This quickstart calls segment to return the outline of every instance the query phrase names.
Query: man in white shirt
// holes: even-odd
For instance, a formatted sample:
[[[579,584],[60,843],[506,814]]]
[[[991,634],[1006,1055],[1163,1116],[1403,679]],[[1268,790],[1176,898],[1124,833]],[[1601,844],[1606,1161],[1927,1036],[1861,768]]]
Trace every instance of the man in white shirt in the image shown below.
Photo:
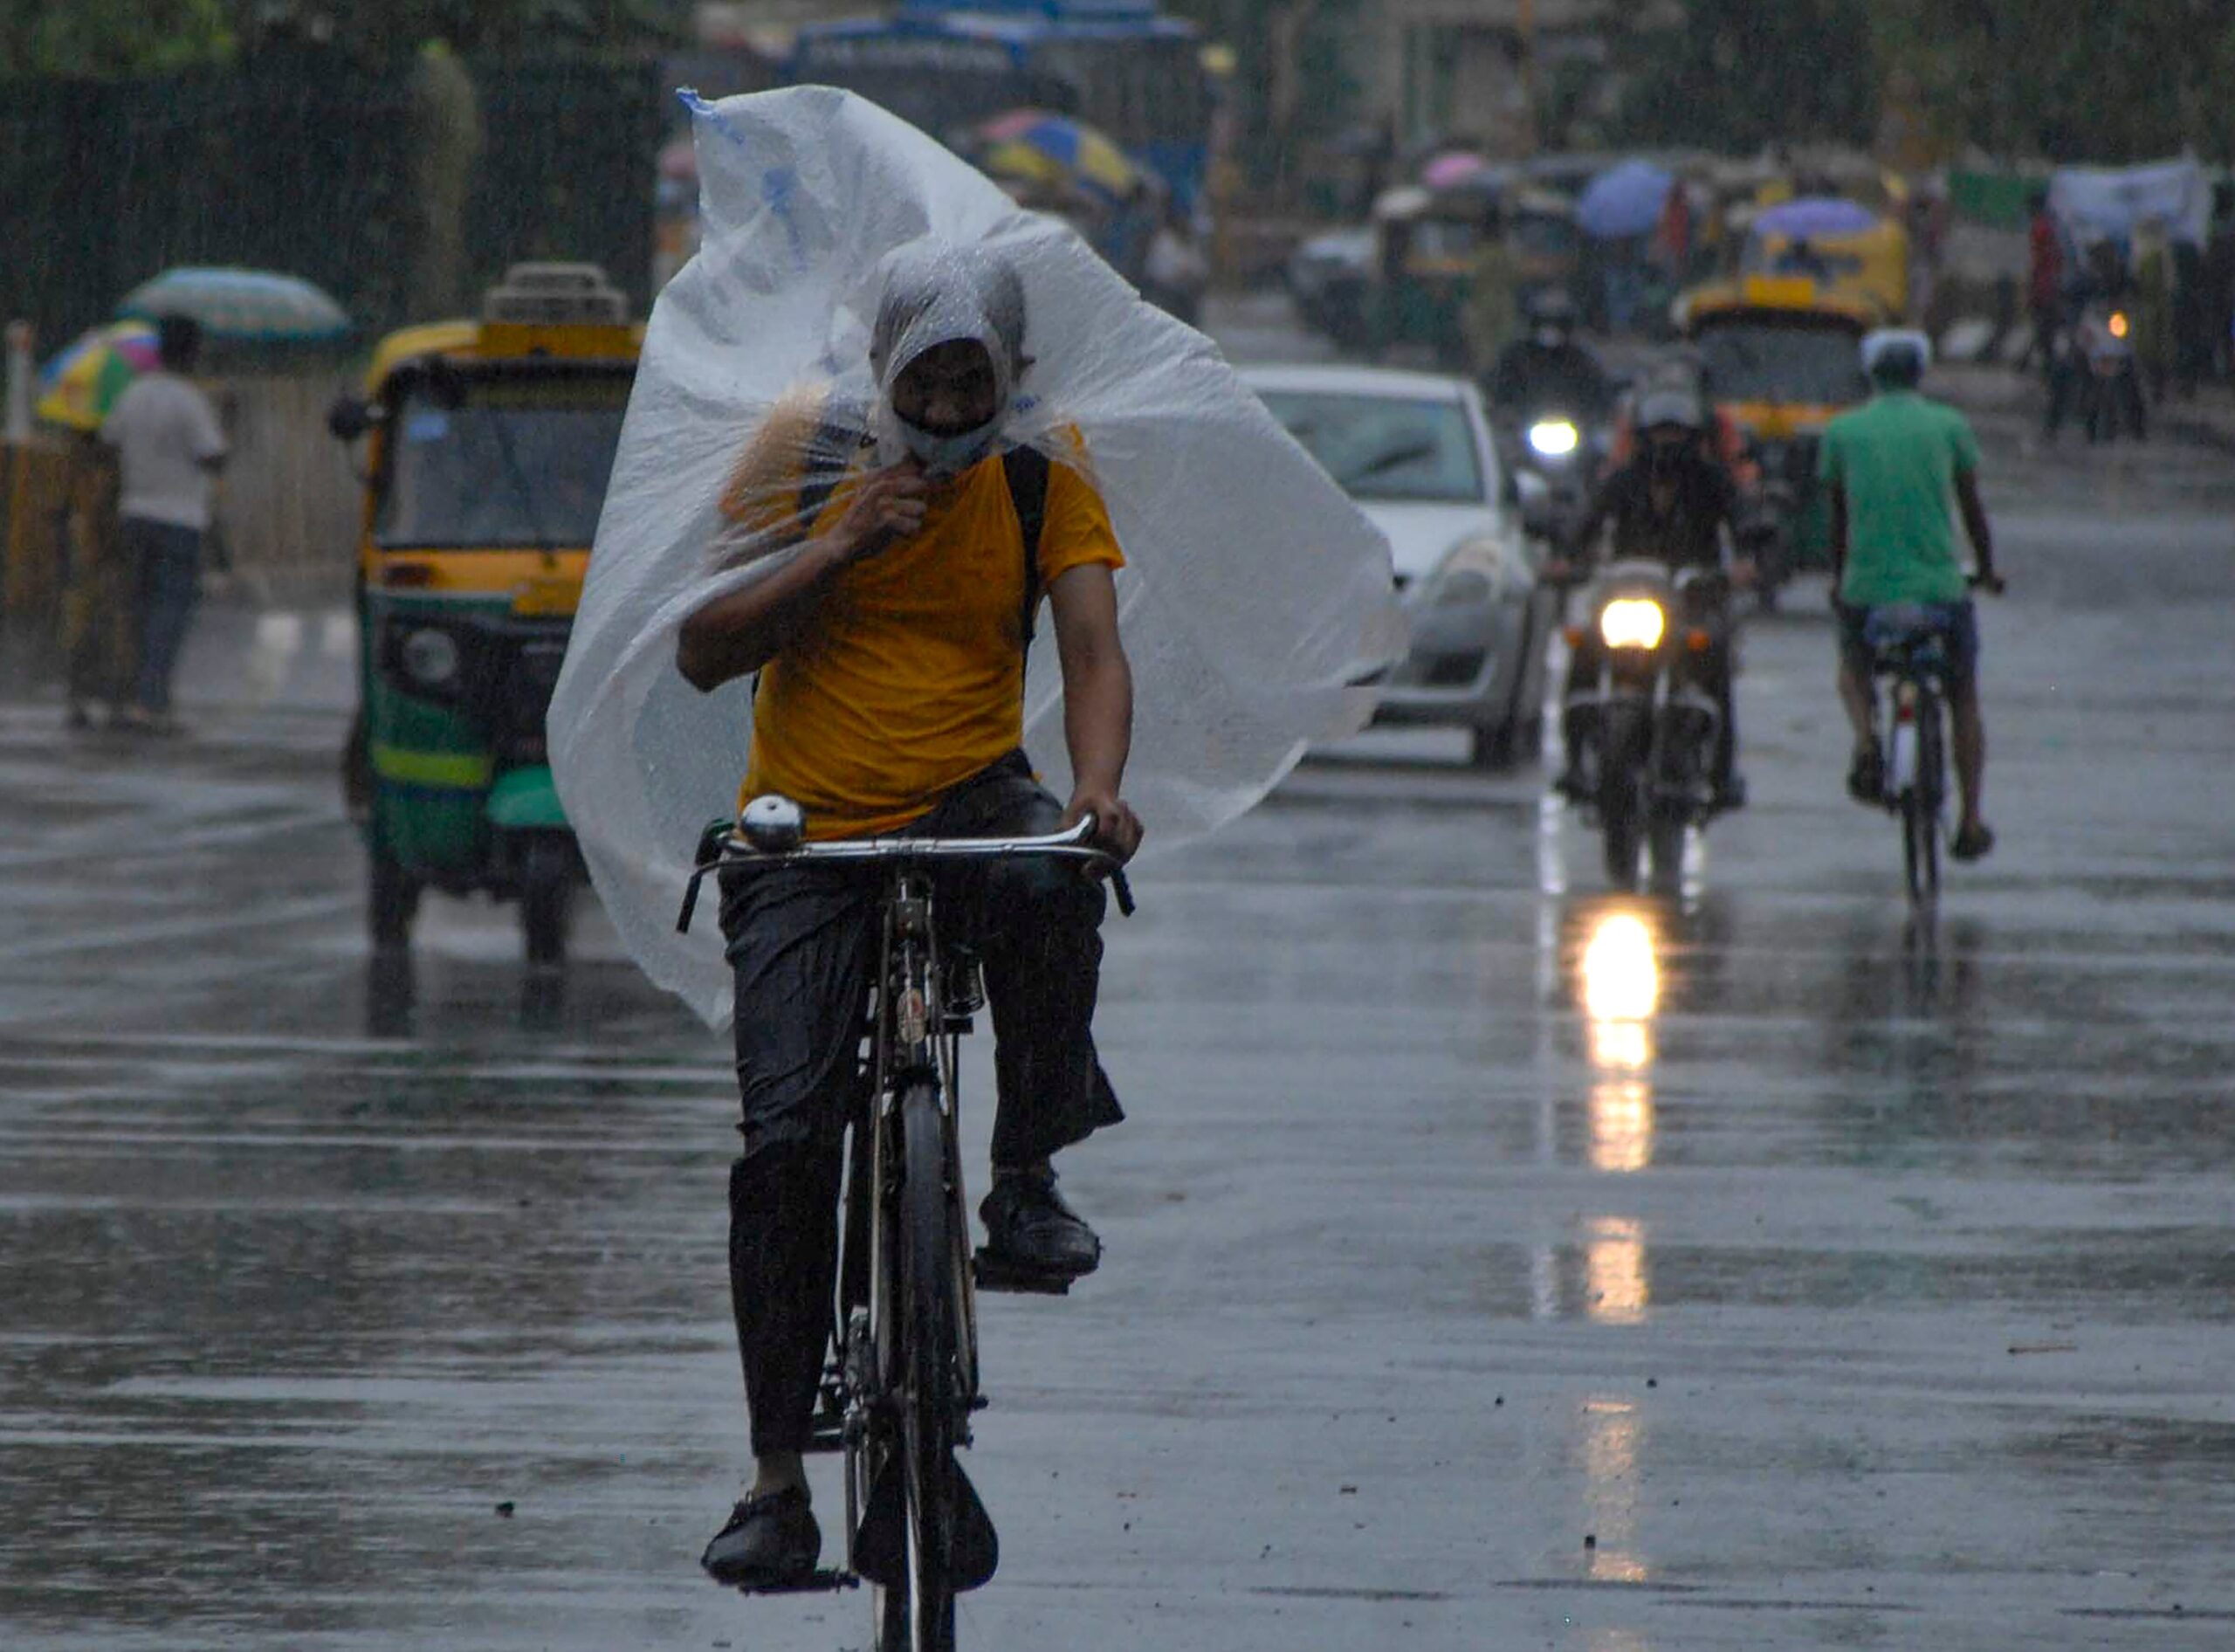
[[[101,439],[117,451],[120,472],[119,519],[126,561],[136,572],[134,616],[139,660],[135,703],[119,708],[119,720],[129,726],[171,731],[170,683],[197,594],[202,541],[210,525],[215,478],[228,456],[228,446],[210,403],[188,379],[200,352],[201,329],[189,317],[167,316],[158,320],[159,369],[137,379],[120,397],[102,426]]]

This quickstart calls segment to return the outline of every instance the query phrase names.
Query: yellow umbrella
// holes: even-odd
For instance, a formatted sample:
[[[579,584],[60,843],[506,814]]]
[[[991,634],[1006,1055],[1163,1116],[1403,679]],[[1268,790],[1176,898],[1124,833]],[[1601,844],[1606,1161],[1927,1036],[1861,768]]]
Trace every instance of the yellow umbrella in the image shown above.
[[[988,172],[1040,182],[1075,180],[1115,200],[1123,200],[1140,186],[1144,174],[1118,145],[1097,129],[1066,117],[1027,109],[1001,117],[980,128],[979,137],[987,145],[982,164]]]

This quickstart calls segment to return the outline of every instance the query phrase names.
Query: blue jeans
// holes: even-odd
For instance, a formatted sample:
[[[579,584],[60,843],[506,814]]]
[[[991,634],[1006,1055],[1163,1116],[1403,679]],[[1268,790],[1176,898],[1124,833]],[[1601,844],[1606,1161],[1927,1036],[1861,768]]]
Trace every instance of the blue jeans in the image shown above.
[[[135,699],[141,708],[152,714],[167,714],[170,706],[170,685],[197,597],[202,533],[195,529],[127,516],[120,527],[129,564],[136,571],[135,612],[139,664]]]
[[[1975,688],[1980,646],[1975,605],[1968,598],[1961,602],[1924,605],[1945,639],[1947,652],[1947,684],[1951,693],[1960,695]],[[1867,685],[1875,675],[1876,650],[1868,635],[1870,609],[1840,602],[1836,605],[1842,664]]]

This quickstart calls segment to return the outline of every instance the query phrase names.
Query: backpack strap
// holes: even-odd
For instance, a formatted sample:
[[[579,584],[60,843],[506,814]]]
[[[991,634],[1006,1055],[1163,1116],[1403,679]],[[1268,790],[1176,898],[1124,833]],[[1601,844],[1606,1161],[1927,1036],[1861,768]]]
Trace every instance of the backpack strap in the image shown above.
[[[800,538],[806,538],[861,450],[872,444],[861,408],[836,401],[827,407],[805,450],[806,476],[799,493]]]
[[[1020,634],[1021,650],[1028,653],[1043,593],[1039,559],[1050,477],[1050,461],[1047,455],[1031,447],[1017,447],[1003,454],[1002,464],[1014,512],[1020,525],[1024,560],[1024,580]]]

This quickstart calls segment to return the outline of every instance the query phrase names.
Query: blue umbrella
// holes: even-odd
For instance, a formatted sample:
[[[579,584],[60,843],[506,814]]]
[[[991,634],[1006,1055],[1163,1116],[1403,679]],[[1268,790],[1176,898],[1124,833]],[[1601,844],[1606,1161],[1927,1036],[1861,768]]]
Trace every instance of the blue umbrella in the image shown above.
[[[1596,176],[1578,197],[1576,211],[1577,224],[1587,234],[1602,241],[1648,234],[1656,227],[1674,180],[1671,174],[1646,162],[1634,160],[1623,162]]]
[[[1757,234],[1781,236],[1792,240],[1853,235],[1870,231],[1879,221],[1877,215],[1854,203],[1841,197],[1803,197],[1765,210],[1755,218],[1752,228]]]
[[[298,278],[275,272],[234,268],[178,267],[166,272],[133,290],[118,307],[119,318],[152,320],[166,315],[190,316],[214,339],[246,342],[306,342],[338,339],[348,334],[353,323],[338,303],[317,286]]]

